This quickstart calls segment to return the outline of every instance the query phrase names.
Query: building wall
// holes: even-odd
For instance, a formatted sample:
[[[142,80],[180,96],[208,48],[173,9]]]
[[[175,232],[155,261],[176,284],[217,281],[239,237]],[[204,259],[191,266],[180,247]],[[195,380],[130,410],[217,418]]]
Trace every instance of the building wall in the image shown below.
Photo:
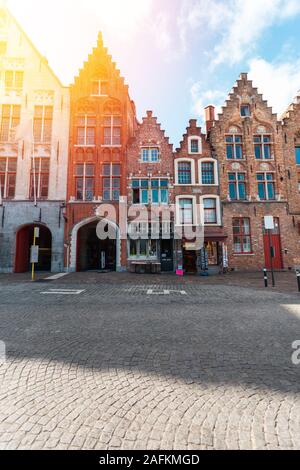
[[[221,183],[220,188],[223,211],[223,218],[228,237],[229,267],[237,270],[250,269],[262,269],[265,265],[263,237],[263,217],[269,215],[279,218],[281,235],[281,251],[284,269],[294,266],[299,244],[299,235],[295,226],[293,218],[289,211],[289,202],[294,191],[288,191],[289,183],[286,167],[286,153],[284,149],[284,135],[281,123],[263,98],[248,79],[247,74],[242,74],[223,108],[218,120],[214,124],[210,132],[210,138],[213,154],[217,157],[219,162]],[[252,242],[252,253],[236,255],[233,245],[233,221],[235,217],[245,217],[250,219]],[[245,173],[246,177],[247,199],[243,201],[231,201],[228,186],[228,173]],[[276,193],[275,199],[267,201],[261,200],[258,195],[257,173],[268,172],[274,174]],[[271,136],[271,160],[259,160],[255,158],[254,141],[254,136],[260,133]],[[226,149],[226,139],[227,135],[237,135],[242,137],[243,159],[237,160],[231,160],[227,158]],[[241,117],[241,105],[249,105],[250,116]]]
[[[213,157],[211,150],[210,144],[202,130],[197,124],[197,120],[191,119],[179,147],[174,155],[175,177],[175,199],[178,208],[180,198],[189,197],[193,198],[195,206],[194,215],[194,229],[197,226],[202,227],[201,248],[197,247],[193,248],[193,240],[188,240],[184,238],[177,241],[176,248],[177,263],[178,267],[186,265],[184,251],[190,251],[190,257],[193,258],[196,268],[199,272],[203,270],[200,260],[203,250],[203,244],[211,242],[222,244],[224,237],[219,190],[219,169],[217,159]],[[216,200],[216,212],[217,218],[216,223],[209,224],[205,224],[204,215],[204,197],[213,198]],[[192,184],[182,185],[178,179],[178,163],[187,161],[192,163]],[[204,162],[214,164],[214,184],[203,184],[201,168]],[[195,153],[192,152],[191,143],[193,139],[198,139],[199,151]],[[177,211],[177,220],[178,218],[178,209]],[[217,251],[217,244],[215,248]]]
[[[1,8],[0,13],[1,18],[0,35],[0,41],[6,45],[6,51],[0,57],[0,121],[2,117],[3,105],[21,105],[21,113],[19,133],[11,132],[8,140],[0,142],[0,158],[17,158],[17,172],[15,194],[13,198],[3,198],[2,202],[5,212],[5,216],[0,227],[0,235],[2,239],[0,246],[0,270],[13,271],[14,249],[14,241],[16,230],[24,223],[33,223],[35,213],[41,209],[43,213],[43,221],[54,233],[57,227],[56,221],[58,209],[64,202],[66,198],[67,164],[68,158],[69,109],[69,90],[63,86],[51,70],[45,58],[41,56],[18,24],[5,8]],[[30,177],[33,148],[35,157],[50,158],[49,183],[48,197],[37,201],[37,209],[34,205],[34,201],[30,197]],[[33,142],[32,129],[35,106],[53,106],[52,133],[51,142],[41,144]],[[23,72],[24,77],[22,88],[9,89],[5,87],[5,75],[6,71]],[[60,269],[63,264],[63,259],[53,260],[53,270]],[[57,248],[56,252],[62,254],[62,250]],[[7,246],[11,247],[9,251],[10,255],[7,254]],[[26,207],[26,216],[22,212]]]
[[[161,130],[161,125],[157,122],[157,118],[153,116],[152,111],[148,111],[147,116],[143,118],[142,122],[138,127],[133,137],[130,141],[127,148],[127,190],[128,206],[135,211],[135,207],[133,199],[133,191],[132,182],[137,179],[147,179],[145,180],[161,179],[168,180],[169,205],[174,205],[174,175],[173,152],[173,147],[169,142],[169,138],[165,136],[165,131]],[[156,149],[159,151],[158,162],[143,162],[142,157],[142,149]],[[151,218],[151,205],[149,203],[147,216],[150,223]],[[163,204],[152,206],[158,209],[162,209],[166,206]],[[158,245],[157,261],[160,261],[160,245]],[[129,269],[132,261],[128,252],[128,264]],[[173,225],[173,214],[171,214],[170,219]],[[130,221],[136,219],[128,217]]]
[[[99,34],[97,46],[92,51],[71,88],[70,147],[70,154],[68,170],[68,183],[67,198],[65,243],[67,247],[65,254],[65,262],[68,270],[75,271],[77,267],[75,262],[76,256],[76,231],[79,224],[90,221],[97,216],[97,212],[105,204],[112,204],[117,214],[116,221],[119,225],[118,201],[103,201],[103,164],[121,164],[121,183],[120,194],[121,198],[127,195],[127,174],[125,153],[128,140],[133,134],[136,126],[135,107],[129,96],[128,88],[111,58],[103,44],[102,38]],[[80,201],[76,192],[75,182],[76,166],[83,163],[94,165],[95,173],[95,185],[92,200]],[[93,116],[95,120],[95,140],[93,145],[86,145],[78,142],[77,133],[78,124],[77,119],[81,115]],[[115,115],[121,118],[121,140],[119,145],[108,145],[104,138],[105,118],[109,115]],[[106,93],[100,96],[94,96],[92,85],[96,81],[107,83]],[[126,269],[126,240],[124,240],[120,250],[121,258],[118,262],[117,270]]]

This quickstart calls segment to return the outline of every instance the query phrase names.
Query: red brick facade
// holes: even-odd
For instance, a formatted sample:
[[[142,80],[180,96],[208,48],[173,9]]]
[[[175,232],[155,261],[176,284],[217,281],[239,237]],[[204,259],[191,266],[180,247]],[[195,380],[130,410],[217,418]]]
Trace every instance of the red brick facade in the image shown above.
[[[70,150],[68,174],[68,182],[65,239],[67,267],[71,270],[99,269],[102,261],[102,268],[111,268],[119,270],[126,268],[126,241],[116,240],[117,259],[108,261],[108,257],[112,257],[116,247],[101,246],[95,238],[95,227],[91,226],[91,232],[83,233],[84,227],[88,228],[89,224],[97,224],[97,212],[103,204],[113,204],[117,213],[116,223],[118,226],[118,208],[119,198],[126,195],[127,187],[127,172],[125,154],[128,140],[133,134],[136,126],[135,107],[128,94],[128,88],[103,44],[100,34],[97,46],[88,58],[71,88]],[[100,260],[100,255],[105,252],[106,260]]]
[[[219,192],[219,176],[218,163],[217,159],[213,157],[209,141],[207,141],[206,136],[198,126],[196,119],[191,119],[179,147],[174,155],[175,173],[175,197],[177,208],[177,223],[180,227],[183,221],[181,213],[185,202],[192,201],[193,207],[193,220],[191,226],[196,227],[201,225],[205,227],[205,246],[208,259],[208,268],[212,269],[217,267],[222,263],[223,253],[222,243],[225,237],[222,227],[221,210]],[[178,265],[183,264],[183,267],[186,272],[199,272],[205,270],[201,264],[201,253],[204,251],[189,241],[185,239],[177,243],[176,254],[182,252],[182,263],[178,260]]]
[[[172,230],[170,230],[170,240],[162,240],[161,226],[161,211],[168,208],[170,204],[174,204],[174,177],[173,148],[157,120],[149,110],[139,125],[127,148],[128,196],[128,205],[133,212],[128,222],[134,221],[139,212],[139,207],[146,207],[145,217],[141,219],[142,224],[151,220],[151,208],[158,211],[160,234],[153,237],[150,226],[148,239],[143,241],[137,240],[128,240],[128,268],[133,271],[146,269],[148,265],[157,265],[156,270],[173,271],[173,245]],[[174,223],[171,216],[170,222]]]
[[[271,245],[274,249],[273,266],[278,269],[294,267],[297,262],[300,241],[296,218],[291,211],[297,211],[299,197],[297,193],[297,180],[295,160],[295,140],[298,126],[290,120],[296,118],[294,110],[286,119],[284,128],[267,104],[248,79],[246,74],[242,74],[223,108],[218,120],[214,122],[210,134],[210,138],[213,154],[218,158],[220,171],[220,191],[223,210],[223,223],[228,236],[227,243],[230,268],[240,270],[252,270],[270,267],[270,246],[268,237],[263,228],[264,216],[273,216],[276,220],[276,227],[271,236]]]

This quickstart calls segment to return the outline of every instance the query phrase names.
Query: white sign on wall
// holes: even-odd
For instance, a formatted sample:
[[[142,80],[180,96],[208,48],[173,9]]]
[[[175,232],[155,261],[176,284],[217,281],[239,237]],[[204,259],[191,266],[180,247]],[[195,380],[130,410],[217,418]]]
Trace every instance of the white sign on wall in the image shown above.
[[[265,229],[268,230],[274,230],[275,227],[274,218],[273,216],[265,216],[264,219]]]
[[[30,263],[32,263],[37,264],[39,260],[39,246],[32,246],[31,249]]]

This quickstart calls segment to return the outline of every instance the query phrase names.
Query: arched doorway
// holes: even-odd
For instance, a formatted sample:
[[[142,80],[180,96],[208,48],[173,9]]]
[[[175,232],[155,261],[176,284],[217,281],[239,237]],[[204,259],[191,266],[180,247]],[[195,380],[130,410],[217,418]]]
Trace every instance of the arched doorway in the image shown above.
[[[77,271],[116,271],[117,267],[117,240],[113,239],[100,240],[97,235],[97,226],[100,220],[95,220],[79,228],[77,235]],[[117,238],[117,232],[115,237]],[[108,230],[108,223],[107,228]]]
[[[30,271],[31,267],[30,262],[30,252],[34,237],[34,228],[39,227],[39,238],[36,239],[36,243],[39,247],[39,260],[36,266],[36,271],[51,271],[52,247],[52,235],[50,231],[46,226],[37,224],[31,224],[22,227],[17,231],[16,238],[15,272],[16,273],[22,273]]]

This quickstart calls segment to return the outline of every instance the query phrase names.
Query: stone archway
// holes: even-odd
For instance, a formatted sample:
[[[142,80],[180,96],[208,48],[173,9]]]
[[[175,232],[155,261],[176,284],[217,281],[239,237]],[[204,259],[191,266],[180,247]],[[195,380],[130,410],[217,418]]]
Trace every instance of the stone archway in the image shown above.
[[[69,259],[70,259],[68,269],[71,272],[93,269],[100,269],[100,262],[101,252],[106,252],[106,263],[113,250],[115,250],[115,258],[112,269],[112,262],[110,261],[106,265],[110,270],[121,271],[121,250],[120,231],[118,225],[106,219],[99,219],[98,217],[93,217],[84,220],[75,225],[72,231],[70,248]],[[103,221],[112,227],[116,232],[116,239],[110,245],[99,240],[96,247],[96,229],[97,223],[101,220]],[[81,256],[82,251],[83,252],[86,257],[86,262],[84,262]],[[88,228],[91,228],[90,233],[88,233]],[[97,255],[97,261],[95,258]]]

